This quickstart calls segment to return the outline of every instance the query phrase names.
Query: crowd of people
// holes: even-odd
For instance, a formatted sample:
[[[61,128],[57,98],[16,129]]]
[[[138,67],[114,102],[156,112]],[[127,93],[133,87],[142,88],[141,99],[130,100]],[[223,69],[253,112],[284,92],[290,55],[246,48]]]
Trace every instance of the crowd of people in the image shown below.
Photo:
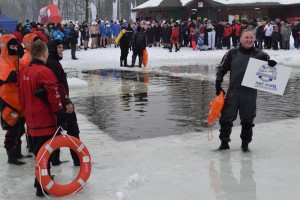
[[[129,42],[129,50],[132,50],[133,40],[133,35],[138,32],[138,27],[141,26],[141,32],[144,33],[147,47],[162,47],[172,52],[173,45],[175,47],[175,52],[179,51],[181,47],[190,47],[194,50],[230,49],[238,46],[241,32],[245,29],[249,29],[253,31],[255,38],[255,47],[262,49],[272,49],[276,50],[281,49],[290,50],[290,36],[294,37],[294,47],[298,49],[300,44],[300,21],[292,25],[278,18],[272,20],[268,18],[247,20],[220,21],[216,22],[205,18],[202,21],[189,19],[185,20],[159,20],[161,21],[151,20],[132,21],[120,20],[110,21],[101,19],[98,17],[92,23],[73,21],[55,24],[50,22],[46,24],[42,24],[32,21],[18,24],[14,33],[19,44],[22,44],[22,39],[27,33],[34,32],[46,43],[50,40],[54,39],[62,41],[65,49],[71,49],[71,55],[72,59],[77,60],[76,51],[92,49],[113,47],[117,48],[121,44],[115,44],[115,40],[122,30],[126,28]],[[138,45],[145,45],[141,43]]]

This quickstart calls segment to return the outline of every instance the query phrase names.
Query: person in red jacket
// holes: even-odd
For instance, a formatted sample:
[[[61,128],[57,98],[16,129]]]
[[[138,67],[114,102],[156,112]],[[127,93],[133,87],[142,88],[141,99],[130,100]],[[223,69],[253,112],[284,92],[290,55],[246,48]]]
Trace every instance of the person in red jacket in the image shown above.
[[[1,123],[3,130],[6,130],[4,145],[7,152],[9,164],[22,165],[26,163],[18,160],[19,156],[21,159],[21,142],[20,138],[25,131],[24,128],[24,120],[21,115],[21,106],[18,93],[17,86],[17,78],[19,71],[19,63],[18,50],[20,46],[17,41],[15,36],[12,34],[4,34],[0,39],[1,54],[0,57],[0,101]]]
[[[179,29],[177,24],[176,23],[172,29],[172,31],[170,39],[171,44],[170,51],[168,52],[172,52],[173,44],[175,44],[175,51],[176,53],[179,49],[178,44],[179,33]]]
[[[225,28],[224,31],[224,37],[225,43],[227,47],[227,49],[228,51],[231,47],[230,39],[232,35],[233,29],[230,25],[231,24],[227,23]]]
[[[27,127],[27,131],[30,136],[30,144],[33,148],[33,152],[36,157],[41,147],[48,139],[52,138],[56,131],[58,126],[60,126],[65,129],[66,125],[66,114],[61,103],[61,97],[58,91],[57,79],[52,71],[45,66],[48,56],[48,49],[46,43],[40,39],[32,43],[31,50],[32,60],[30,64],[21,70],[18,80],[19,82],[19,90],[22,107],[22,113],[24,114]],[[34,186],[37,188],[36,195],[39,196],[45,196],[36,178]]]
[[[233,46],[236,47],[238,46],[240,39],[241,30],[242,26],[241,22],[238,20],[236,20],[234,27],[235,32],[234,30],[233,42]]]

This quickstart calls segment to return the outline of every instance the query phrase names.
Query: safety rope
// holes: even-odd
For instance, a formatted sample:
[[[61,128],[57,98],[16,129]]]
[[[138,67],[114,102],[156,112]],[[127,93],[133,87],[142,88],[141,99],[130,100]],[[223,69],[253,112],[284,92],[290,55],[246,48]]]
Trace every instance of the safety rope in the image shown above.
[[[212,127],[208,127],[208,134],[207,135],[208,141],[212,141],[213,137],[212,131]]]

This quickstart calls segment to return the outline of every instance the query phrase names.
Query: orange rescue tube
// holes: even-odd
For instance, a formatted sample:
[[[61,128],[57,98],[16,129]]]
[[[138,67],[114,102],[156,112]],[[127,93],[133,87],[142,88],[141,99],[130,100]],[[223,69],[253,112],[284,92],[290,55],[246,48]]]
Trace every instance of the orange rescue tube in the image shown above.
[[[210,102],[210,109],[208,117],[208,125],[211,126],[212,126],[215,121],[215,120],[219,118],[224,105],[224,93],[221,91],[219,95]]]
[[[60,135],[49,140],[41,147],[35,160],[35,174],[39,183],[46,192],[55,196],[63,196],[72,194],[78,191],[84,186],[88,179],[91,173],[91,158],[88,150],[84,144],[78,139],[72,136],[68,135]],[[52,152],[61,147],[68,147],[76,152],[80,160],[80,169],[79,173],[75,179],[70,183],[63,185],[54,182],[49,175],[47,166]]]
[[[148,62],[148,53],[146,47],[143,51],[143,61],[142,62],[144,67],[146,67]]]

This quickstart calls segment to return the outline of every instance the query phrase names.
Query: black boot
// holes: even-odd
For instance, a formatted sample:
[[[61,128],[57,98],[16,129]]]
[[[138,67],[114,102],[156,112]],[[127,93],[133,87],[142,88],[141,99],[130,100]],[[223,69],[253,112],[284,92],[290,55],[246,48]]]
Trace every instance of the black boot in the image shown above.
[[[120,66],[123,66],[123,60],[120,60]]]
[[[127,60],[126,58],[124,61],[124,67],[128,67]]]
[[[72,157],[74,166],[80,166],[80,161],[78,156],[77,156],[76,152],[70,149],[71,157]]]
[[[136,58],[132,57],[132,63],[130,67],[134,67],[136,60]]]
[[[242,151],[246,153],[246,152],[250,152],[250,151],[248,147],[248,143],[246,142],[242,142],[241,149],[242,147]]]
[[[219,148],[217,149],[220,150],[225,150],[230,149],[230,147],[228,143],[229,142],[221,141],[221,144]]]
[[[8,163],[11,164],[20,165],[24,165],[25,163],[26,162],[19,161],[16,157],[16,150],[17,149],[13,148],[9,150],[5,150],[7,151],[8,159]]]
[[[35,182],[34,187],[36,187],[36,196],[41,197],[45,197],[43,196],[50,194],[44,190],[44,193],[41,186],[37,181],[36,179]]]
[[[52,163],[53,166],[57,166],[61,164],[62,162],[60,160],[60,149],[56,149],[58,150],[55,150],[52,154],[50,159]]]
[[[17,159],[24,158],[30,158],[33,156],[29,154],[24,156],[21,152],[21,143],[18,143],[16,146],[16,157]]]

